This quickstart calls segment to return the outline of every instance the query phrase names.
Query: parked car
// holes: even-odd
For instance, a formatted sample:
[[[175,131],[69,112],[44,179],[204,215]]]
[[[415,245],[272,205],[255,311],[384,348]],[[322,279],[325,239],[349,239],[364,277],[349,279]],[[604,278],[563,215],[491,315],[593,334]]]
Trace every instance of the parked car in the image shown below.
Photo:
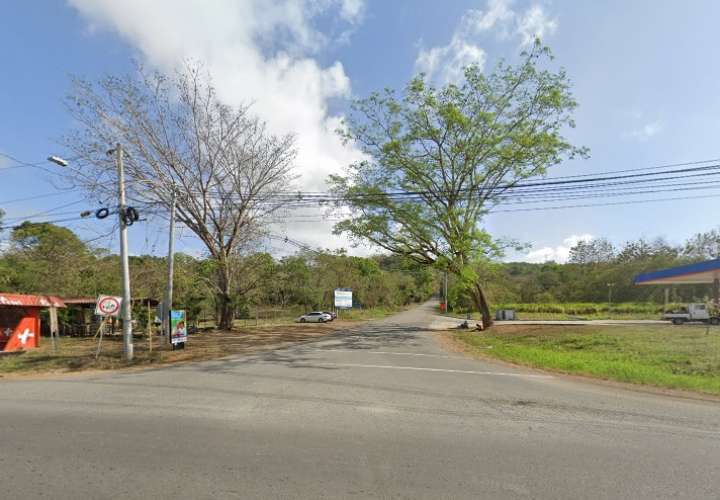
[[[680,325],[686,322],[702,322],[716,325],[720,324],[720,318],[704,304],[700,303],[693,303],[682,307],[679,310],[667,312],[663,314],[663,319],[671,320],[673,324]]]
[[[328,321],[332,321],[332,316],[324,312],[320,311],[315,311],[317,312],[312,312],[304,314],[297,318],[297,321],[302,323],[307,322],[318,322],[323,323]]]
[[[331,319],[331,321],[337,318],[337,314],[336,312],[328,311],[321,311],[324,313],[330,315]]]

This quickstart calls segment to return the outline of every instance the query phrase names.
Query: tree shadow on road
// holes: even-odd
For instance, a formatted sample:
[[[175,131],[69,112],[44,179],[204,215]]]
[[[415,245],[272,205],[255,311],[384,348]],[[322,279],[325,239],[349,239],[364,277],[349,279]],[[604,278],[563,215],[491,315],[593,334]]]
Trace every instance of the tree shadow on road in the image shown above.
[[[325,349],[374,350],[389,349],[401,346],[409,349],[420,344],[420,333],[426,331],[418,327],[399,324],[386,324],[379,325],[365,325],[359,328],[340,331],[320,338],[285,348],[261,352],[209,362],[195,368],[207,372],[225,372],[245,366],[256,364],[268,364],[281,365],[293,368],[307,368],[323,370],[339,370],[337,366],[328,366],[327,362],[310,356],[310,354],[320,352]],[[323,344],[310,350],[307,348],[319,343]]]

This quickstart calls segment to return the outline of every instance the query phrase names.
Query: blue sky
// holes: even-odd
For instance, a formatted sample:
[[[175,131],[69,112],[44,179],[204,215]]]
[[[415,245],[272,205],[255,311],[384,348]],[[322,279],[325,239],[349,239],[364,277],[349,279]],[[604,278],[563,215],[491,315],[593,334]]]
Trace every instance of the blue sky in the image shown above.
[[[341,170],[357,153],[341,146],[332,132],[349,99],[386,86],[401,87],[418,70],[431,71],[438,81],[452,77],[453,63],[479,60],[489,69],[499,57],[516,58],[527,34],[540,34],[556,55],[556,62],[567,69],[580,105],[576,113],[577,128],[569,133],[574,142],[591,148],[591,159],[558,165],[550,175],[598,172],[720,157],[720,137],[716,21],[720,16],[720,4],[713,1],[676,2],[664,1],[602,2],[466,1],[279,0],[273,3],[256,0],[204,2],[80,0],[1,3],[0,8],[0,59],[4,73],[0,89],[0,151],[33,163],[61,150],[57,141],[72,125],[61,102],[69,87],[69,74],[95,78],[103,74],[131,72],[131,57],[166,71],[187,56],[205,60],[224,99],[231,103],[253,102],[254,109],[274,130],[297,132],[300,151],[298,166],[303,187],[322,188],[321,180],[327,173]],[[495,234],[534,244],[531,253],[511,256],[536,260],[565,257],[569,245],[579,237],[604,236],[618,243],[631,238],[663,236],[674,242],[718,225],[712,215],[719,201],[712,198],[645,204],[490,215],[486,226]],[[97,205],[76,192],[57,194],[56,182],[42,170],[27,168],[7,169],[15,163],[2,157],[0,169],[0,208],[17,218],[76,202],[46,217],[61,218],[65,212]],[[330,235],[329,224],[294,224],[275,228],[314,246],[339,246],[347,243]],[[161,252],[165,243],[156,223],[132,227],[131,248],[134,253]],[[93,238],[110,229],[110,223],[91,220],[68,224],[86,238]],[[178,248],[196,252],[201,248],[185,230]],[[8,203],[4,201],[53,192],[48,198]]]

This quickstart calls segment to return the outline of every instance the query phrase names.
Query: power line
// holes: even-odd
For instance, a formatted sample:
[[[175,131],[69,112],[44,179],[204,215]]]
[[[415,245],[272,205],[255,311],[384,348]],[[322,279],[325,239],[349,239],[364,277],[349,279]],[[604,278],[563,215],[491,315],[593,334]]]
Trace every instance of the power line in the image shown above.
[[[59,206],[29,215],[25,216],[11,217],[6,220],[18,220],[35,218],[41,216],[47,215],[55,212],[58,210],[86,202],[86,200],[78,200],[60,205]]]
[[[720,164],[698,167],[670,170],[659,172],[650,172],[611,176],[600,176],[591,178],[571,179],[552,181],[530,181],[522,183],[507,184],[501,185],[498,189],[505,189],[508,197],[511,193],[524,194],[538,192],[567,191],[574,189],[590,189],[597,187],[675,180],[696,177],[720,175]],[[415,199],[422,202],[424,196],[448,194],[457,195],[463,192],[473,191],[482,192],[482,187],[476,188],[463,188],[447,191],[402,191],[371,193],[357,193],[343,196],[328,192],[318,193],[291,192],[271,194],[264,200],[258,200],[256,204],[286,202],[293,207],[309,206],[315,204],[334,203],[357,200],[370,200],[374,199],[395,201]],[[209,198],[219,201],[243,201],[230,193],[210,192]],[[193,190],[193,193],[208,196],[208,194]],[[684,175],[667,175],[669,174],[686,174]]]
[[[677,163],[636,168],[630,169],[616,170],[603,172],[602,175],[607,174],[611,174],[633,172],[666,168],[671,168],[684,166],[699,165],[707,163],[720,162],[720,158],[713,158],[715,159],[701,160],[681,163]],[[561,176],[555,176],[546,178],[551,180],[558,179],[564,179],[585,177],[589,177],[594,175],[598,175],[598,173],[589,173],[587,174],[581,174]]]
[[[10,225],[6,225],[0,226],[0,230],[12,229],[16,229],[21,227],[25,222],[32,222],[32,224],[57,224],[65,222],[74,221],[84,219],[84,217],[76,216],[78,217],[72,217],[52,220],[40,221],[36,222],[28,221],[24,221],[18,224]]]
[[[24,197],[0,201],[0,205],[6,205],[12,203],[34,200],[39,199],[43,199],[48,197],[52,197],[59,196],[69,193],[78,191],[77,187],[69,190],[59,191]]]
[[[585,204],[558,206],[524,208],[496,210],[490,210],[489,213],[525,212],[566,209],[575,208],[598,207],[649,203],[670,201],[691,200],[713,198],[720,198],[720,195],[702,195],[700,196],[674,197],[670,198],[660,198],[645,200],[632,200],[616,202],[612,202],[593,204]]]

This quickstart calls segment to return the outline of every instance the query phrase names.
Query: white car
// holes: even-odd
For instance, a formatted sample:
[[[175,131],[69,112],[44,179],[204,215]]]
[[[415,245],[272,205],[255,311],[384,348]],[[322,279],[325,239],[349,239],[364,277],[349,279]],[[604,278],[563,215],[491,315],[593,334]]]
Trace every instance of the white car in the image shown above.
[[[297,321],[302,323],[307,322],[318,322],[322,323],[333,320],[332,319],[331,315],[320,311],[313,312],[307,313],[297,318]]]

